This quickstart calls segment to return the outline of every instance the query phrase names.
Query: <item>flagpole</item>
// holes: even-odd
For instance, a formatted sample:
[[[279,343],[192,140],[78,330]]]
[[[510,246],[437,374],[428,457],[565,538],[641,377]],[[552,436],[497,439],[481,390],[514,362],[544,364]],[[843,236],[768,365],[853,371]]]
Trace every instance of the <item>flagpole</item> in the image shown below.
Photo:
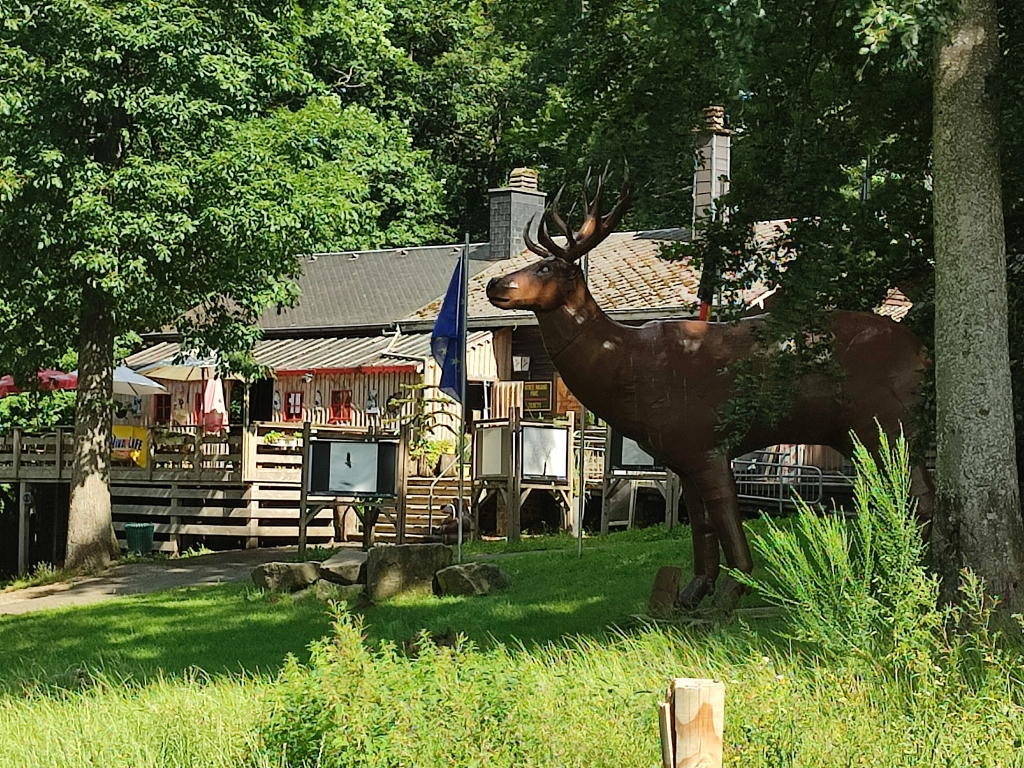
[[[464,246],[460,259],[461,282],[459,295],[460,319],[458,327],[461,331],[460,338],[460,353],[461,369],[460,394],[461,414],[459,434],[458,463],[458,506],[457,563],[462,564],[463,531],[465,519],[464,498],[464,462],[466,434],[466,410],[468,367],[467,356],[468,320],[468,256],[469,234],[466,233]]]
[[[585,433],[587,418],[587,407],[581,403],[580,440],[578,462],[579,492],[577,500],[577,556],[581,559],[583,552],[583,527],[586,493]],[[585,287],[588,283],[589,271],[589,253],[583,255],[582,274]]]

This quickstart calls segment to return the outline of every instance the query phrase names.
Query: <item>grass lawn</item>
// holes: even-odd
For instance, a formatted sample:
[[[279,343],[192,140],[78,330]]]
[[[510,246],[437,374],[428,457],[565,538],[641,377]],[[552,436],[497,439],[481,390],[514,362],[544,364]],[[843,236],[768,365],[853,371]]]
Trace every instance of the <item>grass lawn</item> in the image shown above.
[[[297,601],[262,595],[249,585],[221,585],[129,597],[95,605],[0,618],[0,690],[38,682],[60,684],[85,670],[100,670],[113,679],[146,679],[157,673],[178,674],[197,667],[212,675],[225,672],[276,673],[288,652],[305,659],[309,643],[329,632],[329,618],[325,605],[310,599]],[[437,635],[463,634],[483,646],[502,643],[545,644],[566,636],[604,637],[609,627],[627,627],[635,623],[633,616],[644,611],[656,570],[667,563],[689,568],[690,548],[687,528],[669,534],[651,530],[612,535],[609,540],[587,540],[582,558],[578,558],[573,539],[558,537],[568,548],[503,555],[492,545],[485,554],[467,547],[466,558],[490,558],[513,576],[514,584],[507,592],[484,598],[401,597],[364,611],[367,633],[372,640],[409,641],[423,628]],[[543,549],[552,543],[542,539],[532,542]]]
[[[505,766],[653,767],[659,760],[656,707],[669,676],[714,676],[727,682],[726,764],[761,767],[854,765],[917,766],[948,765],[1024,766],[1023,667],[999,667],[977,684],[898,680],[862,664],[823,660],[793,647],[773,632],[780,624],[735,616],[724,622],[687,628],[641,625],[633,616],[643,611],[656,569],[669,563],[689,569],[688,529],[675,532],[633,531],[586,542],[582,560],[568,538],[532,542],[546,551],[499,553],[499,546],[467,547],[467,558],[492,557],[516,579],[510,591],[486,598],[403,597],[341,618],[335,629],[322,602],[267,597],[239,584],[176,591],[65,610],[0,619],[0,766],[26,766],[203,766],[296,767]],[[437,635],[463,634],[469,641],[453,648],[408,643],[423,629]]]

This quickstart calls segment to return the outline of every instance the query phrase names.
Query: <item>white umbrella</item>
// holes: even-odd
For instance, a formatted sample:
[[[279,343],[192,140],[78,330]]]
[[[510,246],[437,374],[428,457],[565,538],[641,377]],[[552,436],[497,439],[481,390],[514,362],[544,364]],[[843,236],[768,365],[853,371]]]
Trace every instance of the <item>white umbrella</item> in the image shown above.
[[[136,372],[127,366],[119,366],[114,369],[113,376],[113,394],[141,396],[153,395],[166,393],[167,389],[161,384]]]
[[[217,357],[201,358],[189,355],[177,360],[170,358],[140,367],[137,371],[155,379],[178,381],[204,381],[210,379],[218,378],[217,370],[218,362]],[[238,378],[235,376],[229,376],[226,378]]]
[[[113,372],[113,394],[136,396],[142,396],[166,393],[166,388],[161,384],[136,372],[130,368],[122,365],[115,368]],[[78,370],[72,372],[77,382]]]

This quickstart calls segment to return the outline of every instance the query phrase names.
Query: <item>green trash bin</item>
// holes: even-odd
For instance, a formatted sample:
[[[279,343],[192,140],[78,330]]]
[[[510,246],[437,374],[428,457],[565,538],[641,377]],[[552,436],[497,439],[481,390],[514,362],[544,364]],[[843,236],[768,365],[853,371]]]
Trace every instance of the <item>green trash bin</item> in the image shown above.
[[[128,550],[132,553],[145,556],[152,553],[154,537],[154,525],[151,523],[125,523],[125,531]]]

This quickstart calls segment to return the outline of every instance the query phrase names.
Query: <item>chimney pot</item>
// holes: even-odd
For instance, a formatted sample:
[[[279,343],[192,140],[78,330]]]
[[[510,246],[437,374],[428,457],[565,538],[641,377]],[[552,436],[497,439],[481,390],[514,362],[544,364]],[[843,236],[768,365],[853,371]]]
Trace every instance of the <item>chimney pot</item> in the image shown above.
[[[705,124],[708,130],[717,132],[726,130],[725,125],[725,110],[724,106],[710,106],[704,109]]]
[[[508,184],[509,188],[530,190],[535,191],[538,189],[538,172],[531,168],[524,167],[514,168],[510,174]]]

